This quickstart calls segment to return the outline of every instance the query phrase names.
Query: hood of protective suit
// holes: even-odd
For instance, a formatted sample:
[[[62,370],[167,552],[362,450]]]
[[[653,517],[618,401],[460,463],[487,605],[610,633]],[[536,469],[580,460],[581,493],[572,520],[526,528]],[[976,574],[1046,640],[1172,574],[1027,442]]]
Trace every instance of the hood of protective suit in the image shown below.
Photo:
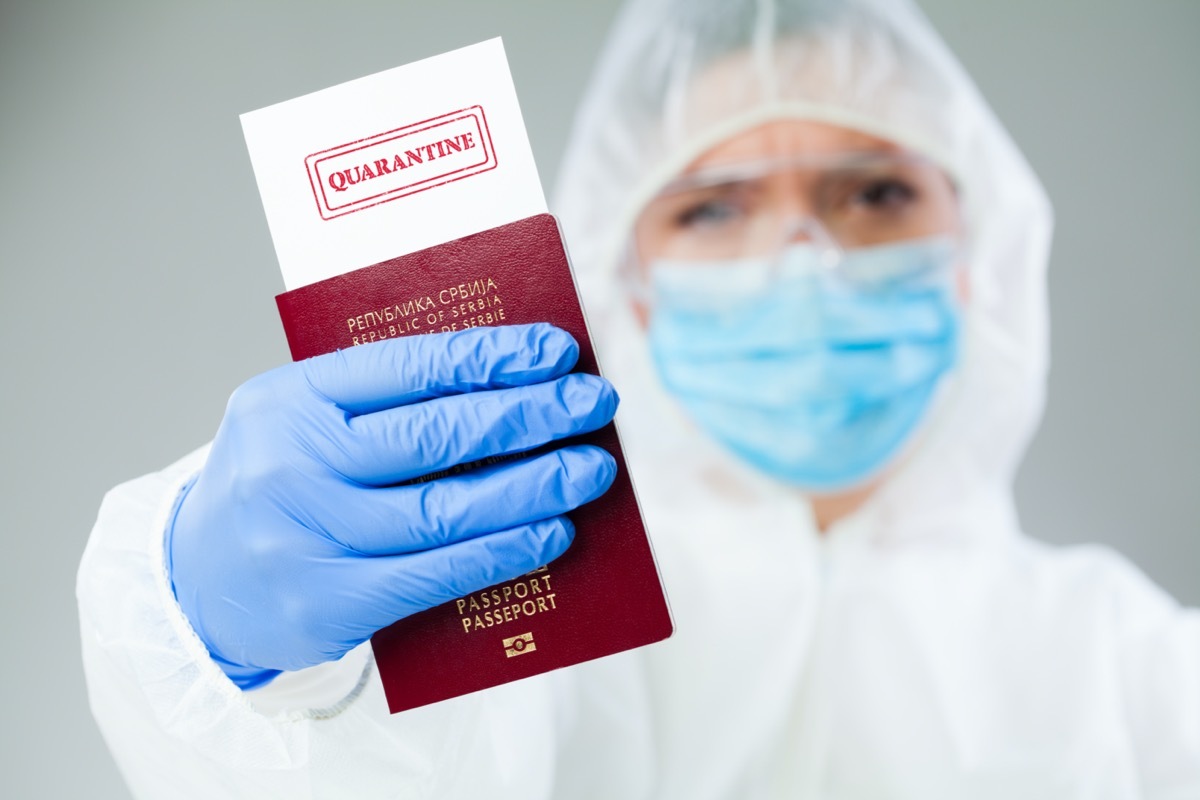
[[[791,491],[737,462],[690,424],[659,383],[619,276],[635,220],[643,205],[701,153],[729,137],[775,119],[807,119],[853,128],[902,144],[941,165],[958,185],[966,231],[969,290],[962,363],[902,463],[857,517],[868,516],[874,536],[923,534],[962,535],[1015,530],[1010,490],[1015,469],[1041,415],[1048,358],[1045,272],[1052,224],[1050,207],[1040,183],[959,64],[919,10],[906,0],[733,0],[719,4],[697,4],[684,0],[631,0],[619,15],[580,109],[554,198],[603,367],[623,397],[618,423],[632,460],[635,481],[672,486],[681,503],[698,502],[697,477],[719,493]]]

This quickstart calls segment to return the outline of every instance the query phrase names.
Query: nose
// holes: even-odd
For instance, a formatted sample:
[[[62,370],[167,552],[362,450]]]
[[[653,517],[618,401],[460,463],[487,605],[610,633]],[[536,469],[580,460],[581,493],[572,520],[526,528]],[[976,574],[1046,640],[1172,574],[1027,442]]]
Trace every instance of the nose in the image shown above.
[[[818,202],[812,182],[812,176],[802,171],[785,171],[773,174],[768,180],[767,192],[776,220],[776,247],[781,248],[797,243],[807,243],[824,250],[828,249],[837,250],[837,244],[829,230],[823,225],[818,215]]]
[[[816,217],[800,214],[794,214],[786,218],[778,247],[782,249],[792,244],[803,243],[813,246],[822,253],[822,260],[831,265],[837,262],[840,254],[840,249],[835,239]]]

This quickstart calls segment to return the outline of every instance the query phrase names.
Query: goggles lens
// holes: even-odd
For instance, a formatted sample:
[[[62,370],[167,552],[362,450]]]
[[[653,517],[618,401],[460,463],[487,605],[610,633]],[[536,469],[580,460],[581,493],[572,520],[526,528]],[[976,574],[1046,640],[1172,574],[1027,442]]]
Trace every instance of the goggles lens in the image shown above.
[[[657,261],[721,262],[730,260],[773,258],[789,244],[803,239],[835,252],[956,233],[959,225],[958,202],[952,183],[941,169],[919,156],[897,152],[865,152],[804,159],[775,160],[711,167],[688,174],[669,185],[644,208],[635,227],[636,256],[640,265],[652,265]]]

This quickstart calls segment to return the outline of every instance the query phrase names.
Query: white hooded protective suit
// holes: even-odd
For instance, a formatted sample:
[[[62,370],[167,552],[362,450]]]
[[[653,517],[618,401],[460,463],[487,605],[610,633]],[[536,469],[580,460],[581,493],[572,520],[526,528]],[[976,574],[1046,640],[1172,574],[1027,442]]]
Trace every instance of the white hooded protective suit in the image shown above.
[[[288,797],[690,800],[726,798],[1200,798],[1200,615],[1180,608],[1118,556],[1100,547],[1055,549],[1027,540],[1020,532],[1010,490],[1014,469],[1040,415],[1047,360],[1045,277],[1051,209],[1032,173],[963,72],[915,8],[901,0],[838,2],[647,0],[625,8],[601,58],[563,167],[557,204],[603,362],[624,400],[618,419],[676,618],[677,634],[666,643],[390,717],[368,652],[362,647],[336,663],[284,676],[264,689],[241,693],[211,661],[171,596],[163,564],[163,529],[180,486],[203,464],[203,449],[164,471],[116,488],[106,499],[80,569],[78,585],[85,666],[94,715],[137,797]],[[963,362],[954,388],[932,414],[906,464],[863,509],[819,535],[803,497],[739,464],[692,427],[658,384],[616,278],[638,208],[699,153],[732,134],[780,117],[808,118],[858,128],[904,144],[941,164],[957,180],[967,221],[971,288]]]

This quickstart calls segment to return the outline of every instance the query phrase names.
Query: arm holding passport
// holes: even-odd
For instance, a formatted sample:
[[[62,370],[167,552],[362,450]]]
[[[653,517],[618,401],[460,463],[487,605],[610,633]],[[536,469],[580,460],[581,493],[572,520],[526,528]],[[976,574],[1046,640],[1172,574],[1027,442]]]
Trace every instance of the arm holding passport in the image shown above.
[[[399,338],[289,364],[252,379],[235,392],[214,443],[164,470],[114,488],[105,499],[78,574],[84,666],[94,715],[135,797],[206,796],[269,798],[356,796],[353,788],[383,768],[395,786],[442,798],[480,797],[456,772],[437,767],[448,758],[468,758],[492,797],[509,797],[501,787],[514,756],[464,732],[484,729],[511,739],[553,729],[572,696],[557,696],[573,676],[512,684],[500,693],[481,693],[391,717],[365,648],[351,648],[394,619],[527,571],[556,557],[571,541],[574,526],[562,514],[602,493],[613,480],[614,462],[600,447],[574,445],[424,482],[392,485],[415,474],[502,453],[514,453],[607,424],[617,401],[608,383],[592,375],[568,374],[578,354],[577,343],[559,328],[538,324]],[[521,754],[519,760],[556,758],[553,748]],[[267,684],[245,692],[235,684]]]
[[[617,397],[604,378],[568,373],[578,357],[578,346],[566,332],[541,324],[399,338],[357,347],[278,368],[249,381],[234,393],[204,469],[183,497],[168,533],[166,553],[171,584],[185,614],[221,669],[243,689],[262,685],[284,670],[298,670],[338,658],[396,620],[521,575],[558,557],[569,545],[575,528],[563,514],[603,493],[615,478],[615,461],[601,447],[578,445],[420,483],[405,482],[483,459],[517,454],[609,423]]]

